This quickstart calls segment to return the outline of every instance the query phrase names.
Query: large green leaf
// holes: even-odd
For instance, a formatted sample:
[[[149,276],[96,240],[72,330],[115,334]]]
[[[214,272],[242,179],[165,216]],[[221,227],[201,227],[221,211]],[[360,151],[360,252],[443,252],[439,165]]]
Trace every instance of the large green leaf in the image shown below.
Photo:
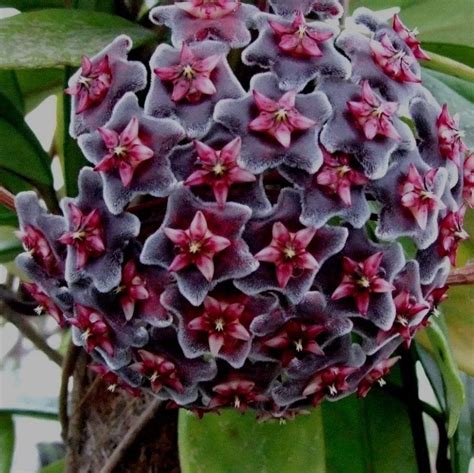
[[[104,13],[81,10],[47,9],[17,15],[0,21],[0,68],[14,69],[21,68],[45,68],[66,65],[76,66],[80,64],[81,57],[85,54],[92,55],[98,52],[120,34],[129,35],[137,46],[151,40],[154,36],[153,32],[119,17]]]
[[[415,448],[410,425],[410,421],[406,407],[402,402],[380,389],[374,388],[364,400],[353,396],[334,403],[323,403],[323,417],[328,473],[418,473]]]
[[[18,239],[14,234],[15,228],[10,226],[0,226],[0,263],[8,262],[13,260],[17,254],[23,251],[22,247]]]
[[[17,217],[15,213],[2,205],[0,205],[0,226],[11,226],[16,227],[18,223]]]
[[[13,458],[15,442],[15,434],[14,423],[13,418],[11,414],[4,414],[0,413],[0,473],[10,473]]]
[[[219,415],[207,415],[201,420],[184,411],[180,412],[178,432],[180,460],[182,473],[252,473],[260,472],[273,473],[325,473],[324,442],[320,409],[315,409],[310,416],[302,416],[293,421],[282,425],[278,423],[257,423],[253,413],[242,415],[236,412],[225,410]]]
[[[449,346],[449,343],[441,326],[442,320],[439,323],[433,320],[430,325],[426,330],[427,335],[431,343],[433,351],[433,355],[437,363],[443,377],[444,388],[445,392],[448,421],[447,431],[450,438],[454,435],[458,424],[465,398],[465,393],[463,383],[461,379]]]
[[[0,0],[0,7],[6,7],[15,8],[21,11],[25,11],[43,8],[59,8],[65,5],[65,0]]]
[[[17,78],[14,71],[3,70],[5,71],[0,71],[0,93],[10,100],[13,105],[17,108],[19,112],[23,113],[24,109],[24,104],[23,99]]]

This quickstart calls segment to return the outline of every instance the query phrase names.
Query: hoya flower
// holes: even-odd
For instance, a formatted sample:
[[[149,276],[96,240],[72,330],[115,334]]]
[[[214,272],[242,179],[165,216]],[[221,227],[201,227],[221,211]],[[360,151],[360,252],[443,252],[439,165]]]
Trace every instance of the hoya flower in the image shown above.
[[[212,39],[226,43],[233,48],[241,48],[250,42],[251,36],[248,29],[259,10],[254,6],[231,0],[191,0],[183,2],[177,2],[173,5],[154,7],[150,13],[150,18],[154,23],[170,27],[172,31],[171,41],[175,47],[179,47],[184,43]]]
[[[65,90],[66,93],[77,98],[76,114],[80,114],[86,110],[98,105],[103,101],[110,88],[112,80],[112,72],[109,63],[109,58],[106,54],[102,59],[98,60],[93,63],[87,56],[83,56],[81,63],[81,67],[80,74],[75,84]]]
[[[283,90],[301,90],[312,80],[320,76],[347,76],[349,69],[349,62],[335,50],[334,43],[331,39],[337,35],[338,30],[321,22],[307,22],[299,12],[293,21],[283,19],[274,15],[260,14],[256,21],[259,31],[259,37],[242,52],[242,59],[246,64],[259,66],[272,71],[279,78],[279,87]]]
[[[194,172],[186,179],[185,184],[191,187],[201,185],[207,185],[212,188],[216,201],[220,207],[224,207],[227,199],[230,187],[234,184],[241,183],[256,182],[256,176],[240,167],[237,163],[237,159],[240,157],[241,139],[238,137],[231,141],[218,151],[204,143],[196,140],[194,144],[198,156],[198,160],[202,165],[202,169]]]
[[[336,0],[270,0],[270,4],[273,9],[278,15],[287,16],[300,12],[304,15],[306,15],[313,11],[321,18],[337,18],[342,14],[343,10],[341,4]]]
[[[349,101],[347,105],[354,120],[363,130],[366,139],[372,140],[377,136],[383,136],[395,140],[400,140],[400,136],[392,122],[392,117],[396,112],[398,108],[398,104],[393,102],[387,102],[376,96],[368,82],[363,81],[360,100],[356,101]]]
[[[452,160],[458,167],[462,165],[461,160],[467,148],[463,140],[464,132],[460,130],[459,123],[460,118],[458,114],[451,116],[449,113],[447,104],[443,104],[441,113],[438,118],[436,124],[438,131],[439,148],[441,155],[447,159]]]
[[[220,282],[244,276],[255,270],[258,263],[249,252],[248,247],[241,236],[244,227],[250,217],[250,209],[238,204],[228,203],[223,210],[216,204],[204,204],[195,197],[185,188],[180,188],[169,197],[167,213],[159,230],[149,237],[145,243],[141,256],[142,263],[158,265],[174,273],[181,293],[194,305],[200,305],[204,300],[208,292]]]
[[[152,77],[151,86],[145,104],[145,110],[147,114],[160,118],[173,118],[181,124],[190,138],[200,138],[208,132],[211,125],[211,120],[215,105],[224,98],[238,98],[244,95],[243,89],[230,67],[226,59],[229,49],[225,44],[217,41],[205,41],[191,45],[183,44],[180,50],[162,43],[156,50],[150,61],[150,65],[154,73]]]
[[[390,371],[393,366],[397,363],[400,358],[401,357],[397,356],[384,360],[382,360],[376,364],[362,380],[359,384],[357,391],[357,395],[362,398],[366,397],[368,393],[374,384],[377,383],[382,387],[385,383],[384,378]]]
[[[464,220],[464,216],[467,208],[463,206],[458,211],[449,211],[440,223],[440,229],[438,239],[438,252],[441,257],[448,256],[451,263],[454,267],[456,264],[456,259],[458,247],[461,242],[469,238],[468,233],[463,229]]]
[[[67,245],[66,272],[65,276],[68,283],[74,283],[83,278],[91,278],[97,289],[102,292],[108,292],[119,285],[121,277],[121,264],[123,256],[123,249],[129,240],[138,235],[139,227],[139,220],[133,215],[125,213],[115,216],[108,211],[102,196],[103,191],[101,177],[89,168],[84,168],[81,172],[79,178],[79,195],[76,199],[65,198],[61,204],[68,224],[68,230],[60,237],[60,241]]]
[[[74,137],[92,131],[105,124],[109,119],[116,104],[123,95],[128,92],[134,92],[144,89],[146,85],[146,69],[140,62],[127,60],[128,53],[132,47],[132,40],[125,35],[121,35],[99,53],[91,58],[83,57],[81,68],[69,79],[69,86],[65,91],[73,97],[71,115],[70,134]]]
[[[331,296],[331,300],[337,300],[349,297],[354,299],[357,309],[362,316],[367,316],[371,295],[379,293],[388,293],[394,291],[394,286],[383,278],[381,274],[380,267],[383,257],[383,252],[378,252],[362,261],[355,261],[349,257],[344,257],[343,262],[343,279]]]
[[[80,331],[80,338],[85,349],[89,352],[97,348],[99,348],[109,355],[112,356],[114,352],[114,348],[112,343],[110,329],[104,319],[104,315],[93,308],[84,306],[80,304],[75,304],[74,309],[74,316],[68,319],[68,322]]]
[[[395,32],[404,40],[408,47],[412,50],[413,54],[417,59],[426,60],[430,60],[429,55],[420,47],[421,43],[416,37],[418,33],[418,29],[411,30],[406,27],[401,20],[398,14],[395,14],[393,18],[392,26]]]
[[[463,177],[464,181],[463,192],[463,197],[465,201],[470,208],[474,208],[474,153],[472,151],[468,153],[464,162],[464,168]]]
[[[177,147],[170,157],[173,172],[177,179],[184,182],[185,186],[191,189],[194,194],[204,201],[217,202],[221,208],[229,201],[240,203],[246,205],[252,209],[253,215],[260,215],[269,211],[271,207],[263,186],[263,175],[258,176],[248,171],[240,164],[241,146],[241,137],[234,137],[220,125],[213,125],[209,133],[200,141]]]
[[[390,77],[395,80],[402,82],[408,82],[421,83],[421,78],[419,74],[412,71],[411,67],[417,60],[409,53],[403,50],[396,49],[389,37],[385,33],[382,37],[380,41],[372,40],[370,42],[370,46],[374,60],[379,67]]]
[[[325,260],[342,249],[347,237],[347,230],[340,227],[305,228],[300,224],[298,216],[301,212],[299,193],[285,188],[280,194],[278,201],[273,210],[268,216],[257,219],[253,219],[249,222],[243,235],[256,259],[261,262],[257,270],[245,278],[235,281],[235,285],[245,293],[251,295],[270,290],[276,291],[286,295],[293,303],[298,302],[310,288],[317,272]]]
[[[39,315],[45,314],[49,314],[58,324],[62,328],[66,326],[66,321],[62,310],[49,295],[44,292],[37,284],[33,283],[28,283],[24,282],[23,286],[29,294],[39,305],[35,308],[35,312]]]
[[[116,373],[109,369],[101,363],[93,363],[88,365],[88,368],[99,376],[107,386],[107,391],[114,393],[119,389],[122,390],[135,397],[139,397],[141,393],[140,389],[132,386],[125,381]]]
[[[126,94],[116,106],[109,122],[94,133],[82,135],[78,140],[79,144],[87,159],[95,165],[94,170],[103,176],[104,194],[104,200],[112,213],[119,214],[133,198],[139,195],[148,194],[158,197],[166,196],[171,192],[176,181],[171,171],[168,156],[173,148],[184,136],[184,130],[176,123],[169,119],[157,119],[146,116],[139,106],[137,97],[133,94]]]
[[[282,93],[278,87],[277,79],[271,72],[254,76],[251,81],[250,92],[245,98],[234,100],[222,100],[217,106],[213,118],[225,127],[235,136],[240,136],[242,140],[241,162],[246,169],[253,173],[258,173],[284,163],[311,172],[316,171],[322,159],[320,149],[316,146],[318,133],[330,112],[330,108],[325,96],[319,92],[299,96],[293,91]]]

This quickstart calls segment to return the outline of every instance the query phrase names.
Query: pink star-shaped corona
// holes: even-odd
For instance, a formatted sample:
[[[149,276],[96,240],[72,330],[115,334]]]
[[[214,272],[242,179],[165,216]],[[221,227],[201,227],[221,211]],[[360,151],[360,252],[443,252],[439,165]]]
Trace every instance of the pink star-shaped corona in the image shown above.
[[[272,234],[272,240],[269,246],[265,247],[255,255],[256,260],[275,264],[276,268],[276,276],[280,287],[285,288],[296,270],[314,270],[318,269],[319,265],[315,258],[306,249],[311,242],[317,230],[311,228],[305,228],[294,233],[290,232],[281,222],[277,222],[273,225]]]
[[[217,356],[222,349],[230,339],[245,341],[250,340],[251,336],[247,330],[241,323],[239,319],[245,308],[244,304],[236,303],[231,304],[217,300],[209,296],[204,301],[204,311],[202,315],[190,321],[188,324],[189,329],[208,333],[208,338],[210,351],[213,356]]]
[[[256,90],[253,93],[255,103],[260,113],[258,117],[251,121],[248,126],[251,131],[267,133],[279,142],[285,148],[289,148],[291,144],[291,139],[292,133],[309,129],[316,125],[316,122],[302,115],[295,107],[296,91],[291,91],[287,92],[277,101],[272,100]]]
[[[295,19],[291,25],[286,25],[273,21],[269,21],[269,24],[279,41],[278,45],[281,50],[293,56],[309,58],[321,57],[323,54],[318,44],[328,40],[333,37],[333,33],[320,31],[313,27],[308,26],[302,13],[298,12]]]
[[[39,315],[46,314],[50,314],[60,327],[65,327],[66,323],[63,312],[44,291],[41,290],[37,284],[33,283],[26,283],[26,282],[22,285],[31,296],[39,305],[35,308],[35,312]]]
[[[245,412],[249,406],[258,402],[265,402],[268,398],[260,393],[257,388],[255,382],[248,380],[239,378],[226,382],[214,386],[213,391],[215,395],[211,400],[209,404],[209,408],[213,409],[226,406],[232,406],[241,412]]]
[[[461,166],[461,160],[467,148],[463,140],[464,135],[464,131],[460,130],[459,125],[460,118],[458,114],[451,116],[448,111],[448,107],[445,103],[442,108],[442,111],[438,118],[436,123],[438,130],[439,149],[442,156],[449,160],[453,161],[456,165]]]
[[[240,5],[240,1],[224,0],[191,0],[186,2],[176,2],[175,6],[196,18],[206,20],[213,20],[222,18],[235,13]]]
[[[383,136],[398,141],[402,139],[392,123],[392,119],[398,108],[398,103],[385,101],[375,95],[368,81],[363,81],[362,86],[361,101],[349,101],[347,104],[350,111],[357,124],[362,128],[365,136],[368,140],[372,140],[377,136]]]
[[[74,229],[65,233],[58,239],[62,243],[74,247],[76,251],[76,269],[81,269],[86,265],[89,259],[98,257],[105,253],[104,233],[99,211],[95,209],[86,214],[78,207],[74,203],[69,203],[69,207],[71,224]]]
[[[417,29],[413,30],[408,29],[403,23],[398,15],[394,15],[393,20],[392,26],[395,32],[404,40],[407,45],[412,51],[414,55],[417,59],[430,60],[430,56],[426,52],[422,50],[420,46],[420,41],[415,37],[418,33]]]
[[[185,184],[190,187],[195,186],[207,185],[212,188],[216,201],[222,209],[225,205],[227,200],[229,189],[234,183],[247,183],[256,181],[256,177],[251,173],[243,169],[236,163],[240,155],[241,143],[241,139],[237,137],[226,145],[220,150],[216,150],[205,144],[199,141],[194,142],[195,148],[199,158],[197,162],[202,168],[194,172],[186,179]]]
[[[130,121],[122,132],[118,134],[115,130],[99,127],[98,131],[107,149],[107,153],[99,163],[94,167],[94,171],[107,172],[118,169],[123,186],[128,187],[132,180],[137,167],[143,162],[152,158],[154,154],[152,149],[144,145],[139,136],[139,123],[137,117],[133,116]]]
[[[410,66],[416,62],[415,58],[410,54],[402,50],[397,50],[386,33],[380,41],[372,40],[370,42],[370,48],[372,52],[372,56],[376,64],[391,78],[400,82],[404,82],[421,83],[421,77],[410,69]]]
[[[222,57],[218,54],[209,56],[202,59],[197,59],[188,45],[184,43],[182,47],[179,60],[179,64],[171,67],[158,67],[154,69],[155,73],[163,82],[173,82],[173,90],[171,98],[175,103],[184,100],[184,99],[192,103],[199,102],[203,96],[207,96],[214,95],[217,91],[215,86],[211,78],[211,74],[218,64]]]
[[[76,113],[79,114],[101,103],[107,94],[110,88],[112,80],[112,73],[109,64],[109,60],[106,54],[101,60],[94,64],[88,57],[83,56],[81,64],[81,74],[75,84],[64,91],[68,94],[77,97]]]
[[[130,320],[134,314],[136,301],[144,300],[148,299],[149,295],[145,279],[138,274],[134,260],[129,260],[123,267],[122,272],[122,276],[120,284],[114,291],[119,296],[119,300],[123,310],[126,320]]]
[[[324,161],[323,165],[315,176],[315,183],[319,186],[329,195],[337,195],[343,202],[346,207],[351,207],[352,203],[351,196],[351,188],[354,186],[360,186],[368,183],[368,178],[362,173],[353,169],[351,165],[351,158],[348,154],[342,153],[329,153],[326,149],[322,148]]]
[[[428,214],[436,209],[444,209],[445,205],[438,196],[433,193],[434,185],[434,180],[437,173],[437,169],[430,169],[423,178],[414,164],[410,164],[408,173],[405,178],[400,187],[401,202],[402,206],[406,207],[412,214],[420,228],[424,230],[427,226]]]
[[[163,229],[165,234],[176,246],[178,253],[168,268],[170,272],[175,272],[194,264],[208,282],[212,281],[214,273],[214,267],[213,258],[215,254],[222,251],[232,244],[227,238],[213,234],[208,228],[207,222],[203,212],[197,211],[188,229],[184,230],[168,228]]]
[[[343,298],[350,297],[354,299],[358,310],[361,315],[366,316],[368,312],[371,294],[376,293],[386,293],[394,290],[394,286],[380,276],[380,267],[383,257],[383,252],[377,252],[363,261],[359,262],[353,260],[347,257],[343,257],[343,277],[341,282],[331,296],[331,300],[338,300]]]
[[[97,363],[93,363],[88,365],[89,369],[100,376],[100,377],[107,386],[107,390],[111,393],[115,393],[118,389],[122,390],[135,397],[139,397],[141,392],[139,388],[133,387],[127,383],[122,379],[115,373],[102,364]]]
[[[390,371],[392,367],[396,364],[401,357],[397,356],[378,362],[367,375],[363,378],[359,384],[357,392],[358,397],[362,398],[366,397],[368,393],[374,384],[377,383],[382,386],[386,383],[383,379]]]
[[[441,220],[438,241],[438,252],[441,257],[448,256],[452,265],[456,267],[456,258],[459,245],[461,242],[469,238],[468,233],[464,230],[463,226],[466,207],[462,206],[458,211],[451,211]]]

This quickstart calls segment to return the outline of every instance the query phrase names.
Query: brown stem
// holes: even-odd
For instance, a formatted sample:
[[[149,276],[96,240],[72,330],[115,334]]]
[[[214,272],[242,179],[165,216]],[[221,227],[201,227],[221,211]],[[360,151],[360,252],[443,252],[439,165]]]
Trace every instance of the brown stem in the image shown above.
[[[162,403],[160,399],[155,399],[141,415],[120,442],[115,449],[105,464],[100,471],[100,473],[112,473],[117,466],[121,463],[128,450],[133,444],[138,436],[157,413]]]
[[[2,186],[0,186],[0,204],[4,205],[6,207],[16,213],[16,210],[14,200],[15,196],[12,193]]]
[[[40,333],[35,329],[33,325],[22,316],[14,312],[0,300],[0,313],[5,319],[11,323],[42,352],[52,361],[61,367],[63,362],[63,356],[58,352],[49,346]]]
[[[102,380],[100,376],[97,376],[92,383],[88,388],[84,395],[76,406],[70,417],[70,419],[72,419],[76,417],[81,411],[83,406],[92,398],[98,386],[101,384]]]
[[[474,262],[468,262],[464,267],[457,269],[453,269],[448,277],[447,284],[451,286],[460,285],[465,285],[474,284]]]

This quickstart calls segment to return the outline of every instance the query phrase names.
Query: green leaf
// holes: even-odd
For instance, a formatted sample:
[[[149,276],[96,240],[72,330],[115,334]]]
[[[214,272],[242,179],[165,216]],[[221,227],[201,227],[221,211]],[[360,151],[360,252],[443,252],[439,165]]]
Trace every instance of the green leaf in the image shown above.
[[[10,473],[13,458],[15,442],[15,432],[14,423],[12,415],[8,414],[4,414],[0,413],[0,453],[1,451],[0,460],[0,473]]]
[[[474,68],[474,48],[457,44],[451,44],[431,42],[423,42],[423,47],[430,52],[438,54],[447,57],[451,58],[457,61],[468,65]]]
[[[444,56],[433,53],[431,53],[431,60],[423,63],[423,66],[427,69],[438,71],[464,80],[470,81],[474,81],[474,68],[467,65]]]
[[[47,9],[38,11],[20,14],[0,21],[0,43],[2,47],[0,51],[0,68],[14,69],[21,68],[45,68],[63,65],[79,66],[82,55],[94,55],[102,49],[121,33],[131,36],[135,47],[145,43],[155,37],[153,32],[120,17],[109,14],[82,10]]]
[[[415,448],[408,414],[405,404],[378,388],[374,388],[364,400],[353,396],[344,399],[333,403],[327,402],[323,404],[323,420],[325,438],[327,473],[418,473]]]
[[[310,416],[302,416],[283,425],[276,423],[257,423],[254,414],[249,412],[244,415],[228,410],[222,411],[221,415],[207,415],[201,420],[182,410],[179,415],[178,438],[181,469],[182,473],[254,473],[258,472],[301,473],[325,473],[324,444],[320,409],[314,409]]]
[[[42,184],[48,186],[52,186],[53,180],[50,167],[50,160],[47,154],[43,149],[32,131],[26,124],[21,114],[14,108],[9,100],[0,95],[0,143],[2,144],[0,148],[0,169],[2,168],[10,171],[29,182],[36,184]],[[5,183],[8,179],[4,176],[2,171],[0,174],[0,184]]]
[[[460,418],[461,412],[465,399],[465,395],[464,386],[460,376],[450,349],[448,341],[443,330],[438,322],[433,320],[430,325],[426,330],[427,335],[431,343],[434,357],[442,374],[445,391],[448,420],[447,432],[450,438],[454,435]]]
[[[16,75],[19,87],[24,103],[26,113],[30,112],[46,98],[57,93],[63,89],[64,79],[64,68],[50,68],[48,69],[39,69],[17,70]]]
[[[40,470],[39,473],[63,473],[65,470],[65,461],[66,460],[62,459],[48,465]]]
[[[23,251],[21,244],[18,239],[14,234],[15,228],[10,226],[0,226],[0,263],[11,262],[16,256],[16,255]]]
[[[24,109],[24,104],[23,99],[16,75],[14,71],[3,70],[5,71],[0,71],[0,93],[4,96],[9,99],[11,103],[15,106],[20,113],[23,113]]]
[[[17,408],[0,408],[0,415],[11,415],[36,418],[47,420],[58,420],[58,413],[51,410],[49,411],[45,410],[41,410],[32,408],[33,409]]]
[[[64,0],[10,0],[12,1],[4,0],[0,0],[0,7],[6,7],[15,8],[21,11],[25,11],[43,8],[59,8],[64,7]]]
[[[18,223],[18,220],[16,215],[14,212],[7,208],[2,205],[0,205],[0,226],[8,226],[17,227]]]

